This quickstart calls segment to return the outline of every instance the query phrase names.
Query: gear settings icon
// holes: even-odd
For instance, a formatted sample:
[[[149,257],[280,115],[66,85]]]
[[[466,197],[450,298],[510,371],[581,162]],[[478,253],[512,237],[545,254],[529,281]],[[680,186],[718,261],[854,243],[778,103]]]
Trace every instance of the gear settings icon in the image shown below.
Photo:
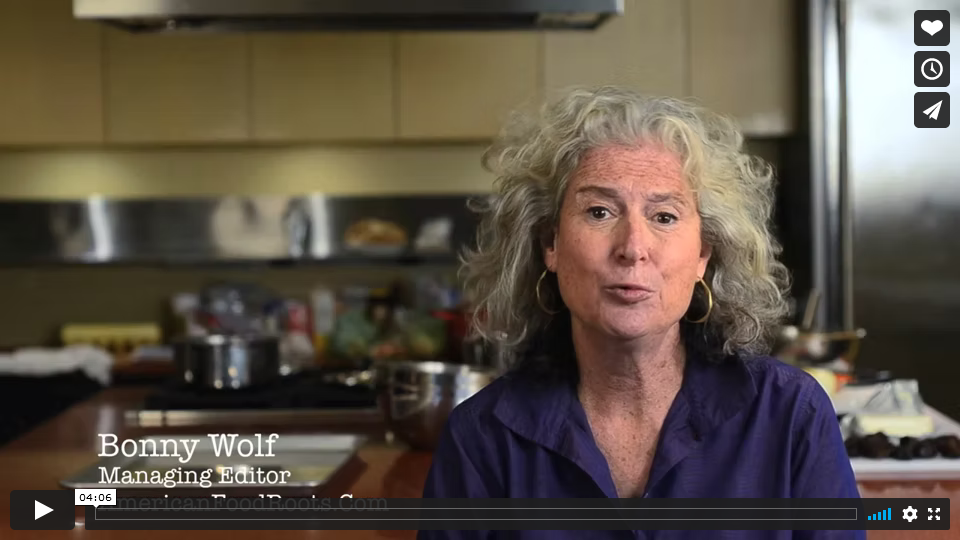
[[[917,510],[911,506],[909,506],[903,510],[903,519],[907,521],[912,523],[913,520],[917,519]]]

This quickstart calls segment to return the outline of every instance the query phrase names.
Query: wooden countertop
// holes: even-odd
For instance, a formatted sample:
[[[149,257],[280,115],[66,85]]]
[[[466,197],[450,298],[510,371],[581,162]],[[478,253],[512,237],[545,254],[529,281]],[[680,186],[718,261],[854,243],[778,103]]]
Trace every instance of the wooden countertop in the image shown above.
[[[83,507],[77,507],[77,527],[72,531],[14,531],[9,528],[10,491],[21,489],[59,489],[58,481],[97,461],[97,433],[116,433],[122,438],[132,438],[163,430],[134,428],[123,425],[124,411],[137,407],[147,391],[144,387],[111,388],[86,401],[78,404],[19,439],[0,449],[0,539],[79,540],[83,539],[124,540],[130,537],[130,531],[87,531],[82,527]],[[412,451],[401,445],[388,444],[375,436],[358,454],[365,467],[353,480],[347,491],[357,497],[385,497],[390,498],[419,497],[431,460],[431,453]],[[956,538],[956,530],[960,524],[960,481],[926,482],[908,481],[861,484],[863,497],[942,497],[951,499],[951,517],[954,531],[869,531],[868,540],[946,540]],[[197,532],[167,531],[138,531],[135,538],[147,540],[180,538],[193,535],[210,540],[223,539],[239,540],[269,537],[274,540],[329,540],[414,539],[415,531],[277,531],[268,533],[253,531],[211,531]],[[316,431],[332,431],[382,434],[382,427],[367,419],[347,417],[316,427]],[[165,428],[177,432],[186,432],[181,428]],[[256,425],[248,431],[257,431]],[[282,431],[271,426],[272,431]]]

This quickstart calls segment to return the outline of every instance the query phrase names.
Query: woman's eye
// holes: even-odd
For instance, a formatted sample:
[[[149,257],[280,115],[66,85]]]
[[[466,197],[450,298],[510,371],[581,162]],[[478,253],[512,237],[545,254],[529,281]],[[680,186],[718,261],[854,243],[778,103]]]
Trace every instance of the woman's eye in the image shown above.
[[[603,219],[609,217],[610,213],[608,209],[604,207],[592,207],[588,209],[588,212],[592,218],[597,219]]]
[[[674,215],[669,213],[661,212],[656,214],[655,219],[658,224],[667,225],[676,222],[678,218]]]

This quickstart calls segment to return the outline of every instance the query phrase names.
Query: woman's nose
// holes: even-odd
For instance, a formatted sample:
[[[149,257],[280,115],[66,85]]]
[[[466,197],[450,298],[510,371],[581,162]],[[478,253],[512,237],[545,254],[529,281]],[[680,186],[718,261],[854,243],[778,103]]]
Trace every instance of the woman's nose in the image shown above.
[[[650,232],[645,220],[641,219],[632,219],[622,221],[616,235],[615,248],[615,255],[618,260],[625,264],[633,264],[639,261],[647,259],[649,255],[650,243]]]

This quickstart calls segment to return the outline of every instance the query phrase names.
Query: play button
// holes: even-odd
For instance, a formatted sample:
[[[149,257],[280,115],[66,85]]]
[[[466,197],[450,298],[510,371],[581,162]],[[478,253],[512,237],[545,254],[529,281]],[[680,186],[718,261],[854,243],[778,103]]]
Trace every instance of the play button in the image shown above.
[[[71,530],[75,528],[75,517],[74,494],[72,490],[13,490],[10,496],[10,527],[14,530]]]
[[[34,520],[38,519],[44,516],[53,511],[53,509],[49,507],[38,501],[34,501]]]

